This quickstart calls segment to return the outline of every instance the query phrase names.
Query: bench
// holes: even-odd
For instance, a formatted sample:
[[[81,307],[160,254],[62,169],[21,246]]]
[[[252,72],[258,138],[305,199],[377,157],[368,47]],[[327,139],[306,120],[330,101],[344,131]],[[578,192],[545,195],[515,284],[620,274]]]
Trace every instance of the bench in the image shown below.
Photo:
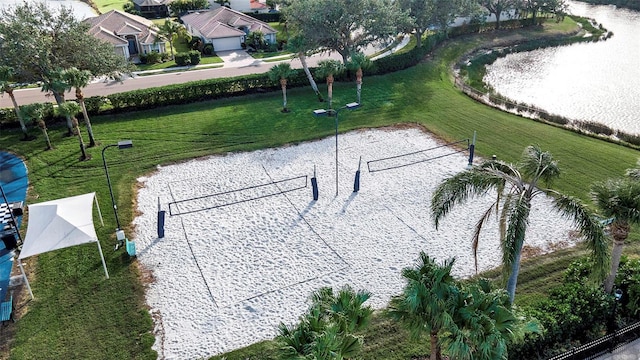
[[[14,318],[13,317],[13,299],[12,295],[11,295],[9,300],[4,302],[0,303],[0,321],[2,322],[3,326],[5,322],[10,320],[15,322]]]

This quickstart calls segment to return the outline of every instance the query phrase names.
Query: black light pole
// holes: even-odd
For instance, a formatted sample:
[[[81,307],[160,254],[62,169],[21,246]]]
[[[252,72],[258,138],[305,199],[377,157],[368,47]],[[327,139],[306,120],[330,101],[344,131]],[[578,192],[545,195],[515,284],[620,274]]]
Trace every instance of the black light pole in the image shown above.
[[[329,116],[333,115],[335,122],[335,169],[336,191],[336,197],[338,194],[338,122],[339,124],[338,115],[339,111],[343,109],[347,109],[352,110],[361,106],[358,102],[347,103],[346,105],[335,110],[331,109],[327,110],[323,109],[314,110],[313,112],[314,116]]]
[[[102,154],[103,164],[109,188],[112,204],[117,225],[116,232],[116,236],[118,241],[120,242],[124,241],[124,235],[121,231],[121,227],[119,221],[117,210],[117,206],[115,200],[111,184],[107,165],[105,157],[105,150],[111,147],[117,147],[121,149],[131,148],[133,145],[131,140],[124,140],[119,142],[116,144],[112,144],[105,146],[102,150]]]

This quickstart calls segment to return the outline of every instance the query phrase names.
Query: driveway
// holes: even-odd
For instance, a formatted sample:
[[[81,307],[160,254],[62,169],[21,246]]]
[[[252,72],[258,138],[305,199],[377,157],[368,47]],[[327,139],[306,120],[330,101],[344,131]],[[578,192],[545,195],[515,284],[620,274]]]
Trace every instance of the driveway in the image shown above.
[[[232,50],[228,51],[220,51],[215,53],[224,61],[224,68],[239,67],[257,66],[263,64],[263,61],[259,59],[255,59],[244,50]]]

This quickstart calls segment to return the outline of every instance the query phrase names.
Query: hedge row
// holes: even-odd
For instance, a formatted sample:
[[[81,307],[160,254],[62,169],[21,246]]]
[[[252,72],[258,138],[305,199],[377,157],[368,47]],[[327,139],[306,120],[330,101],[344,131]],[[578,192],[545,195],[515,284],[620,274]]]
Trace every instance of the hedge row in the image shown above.
[[[279,84],[269,79],[268,74],[264,73],[228,78],[217,78],[153,88],[137,90],[103,96],[90,97],[85,99],[86,104],[89,115],[95,115],[103,113],[120,113],[148,109],[167,105],[182,104],[242,95],[251,93],[271,91],[280,89]],[[439,33],[427,37],[421,48],[414,48],[409,51],[388,56],[375,61],[371,69],[367,70],[367,75],[381,75],[405,69],[416,65],[439,44],[447,38],[447,34]],[[17,127],[18,123],[13,109],[0,109],[0,128]],[[308,82],[302,70],[296,70],[288,80],[288,87],[308,86]],[[467,26],[456,28],[449,32],[449,36],[456,36],[486,30],[487,26]],[[347,79],[351,74],[347,73],[337,78],[338,81]],[[44,119],[51,121],[51,114]]]

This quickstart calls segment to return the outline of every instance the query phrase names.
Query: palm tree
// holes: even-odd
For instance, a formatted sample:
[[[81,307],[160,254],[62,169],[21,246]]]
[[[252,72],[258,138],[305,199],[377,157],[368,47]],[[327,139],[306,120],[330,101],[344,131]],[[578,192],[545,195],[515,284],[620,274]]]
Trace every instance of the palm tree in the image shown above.
[[[69,88],[68,84],[64,81],[63,73],[64,74],[63,70],[58,69],[43,75],[43,81],[41,89],[44,92],[51,92],[55,99],[58,106],[61,106],[65,101],[65,96],[64,94]],[[67,136],[71,136],[74,135],[74,126],[71,118],[69,115],[65,115],[68,129]]]
[[[351,54],[350,59],[347,66],[350,70],[356,70],[357,98],[357,102],[361,105],[361,90],[363,74],[363,70],[370,68],[372,64],[371,60],[362,52],[359,52]]]
[[[68,85],[68,89],[75,88],[76,99],[81,107],[82,112],[87,128],[89,139],[89,147],[94,147],[96,143],[93,132],[91,123],[87,112],[82,89],[88,85],[92,77],[91,71],[85,70],[80,70],[74,67],[67,69],[63,72],[63,81]]]
[[[76,103],[72,101],[67,101],[55,107],[55,114],[62,116],[67,116],[71,118],[73,126],[78,138],[81,152],[80,160],[82,161],[90,159],[87,155],[83,139],[80,131],[79,126],[76,115],[81,112],[81,107]]]
[[[537,321],[525,321],[511,305],[508,295],[505,290],[493,290],[487,280],[482,279],[475,283],[464,286],[453,296],[454,310],[452,316],[455,326],[447,330],[443,337],[443,347],[451,358],[462,360],[480,360],[507,359],[508,344],[523,341],[526,333],[541,333],[541,329]]]
[[[613,289],[615,278],[617,273],[624,244],[629,234],[632,225],[640,224],[640,183],[632,177],[636,169],[631,169],[627,172],[630,178],[622,179],[611,179],[601,182],[595,183],[592,187],[591,192],[592,198],[600,212],[605,218],[614,218],[609,227],[611,236],[613,240],[613,247],[611,257],[611,268],[604,285],[606,293],[610,293]]]
[[[491,215],[494,209],[499,216],[500,236],[502,255],[503,274],[508,277],[507,290],[512,303],[514,299],[520,265],[521,253],[525,238],[532,201],[538,195],[545,194],[551,197],[554,207],[561,213],[572,220],[586,240],[596,263],[595,275],[604,278],[607,265],[607,248],[603,227],[592,215],[591,211],[576,198],[563,195],[554,190],[538,188],[540,182],[550,185],[551,181],[560,176],[560,169],[550,153],[544,152],[537,146],[527,146],[519,163],[514,165],[492,160],[455,175],[443,181],[434,192],[431,203],[431,211],[437,229],[441,219],[445,217],[455,205],[463,203],[471,197],[484,195],[491,190],[497,191],[497,199],[481,216],[476,226],[472,244],[477,267],[477,252],[480,231]]]
[[[308,38],[298,34],[297,35],[290,37],[287,42],[287,47],[288,51],[293,52],[300,60],[302,67],[313,90],[320,102],[325,101],[320,93],[317,85],[309,69],[308,65],[306,61],[306,57],[309,51],[316,47],[310,44]]]
[[[45,121],[44,122],[45,109],[45,105],[41,103],[34,103],[32,104],[24,105],[20,107],[20,111],[23,117],[28,120],[36,122],[38,126],[41,130],[45,138],[47,145],[46,151],[53,149],[48,133]]]
[[[282,356],[287,359],[335,359],[354,358],[362,350],[362,339],[352,333],[364,329],[368,323],[373,312],[370,307],[362,305],[371,295],[365,291],[355,291],[347,286],[340,290],[338,294],[334,294],[332,288],[323,288],[311,295],[312,304],[307,313],[300,317],[300,321],[296,325],[289,327],[280,323],[278,340],[282,345]]]
[[[173,41],[175,41],[177,37],[185,35],[187,33],[186,28],[182,25],[169,19],[165,19],[164,25],[158,26],[156,25],[155,27],[158,33],[159,38],[163,39],[169,42],[171,55],[172,60],[174,58],[174,54]]]
[[[452,316],[452,299],[457,291],[456,283],[451,273],[455,260],[451,258],[440,265],[422,251],[415,267],[406,268],[402,270],[402,275],[407,282],[402,294],[391,299],[388,310],[388,314],[405,325],[412,337],[417,339],[426,333],[430,339],[430,360],[441,360],[442,356],[440,336],[441,332],[446,329],[451,329],[454,325]]]
[[[0,94],[4,93],[8,94],[13,104],[15,112],[24,136],[23,139],[28,141],[29,137],[28,132],[25,123],[14,95],[14,82],[12,81],[14,76],[14,71],[11,67],[2,65],[0,68]]]
[[[279,63],[271,68],[268,73],[269,78],[273,81],[279,81],[281,86],[283,97],[283,107],[282,112],[286,113],[289,112],[287,105],[287,98],[286,94],[287,84],[287,78],[294,74],[294,72],[288,63]]]
[[[326,60],[322,60],[318,62],[318,66],[317,71],[318,76],[326,78],[328,93],[328,105],[329,109],[332,109],[332,88],[334,81],[334,75],[339,75],[344,70],[344,66],[341,62],[331,59]]]

